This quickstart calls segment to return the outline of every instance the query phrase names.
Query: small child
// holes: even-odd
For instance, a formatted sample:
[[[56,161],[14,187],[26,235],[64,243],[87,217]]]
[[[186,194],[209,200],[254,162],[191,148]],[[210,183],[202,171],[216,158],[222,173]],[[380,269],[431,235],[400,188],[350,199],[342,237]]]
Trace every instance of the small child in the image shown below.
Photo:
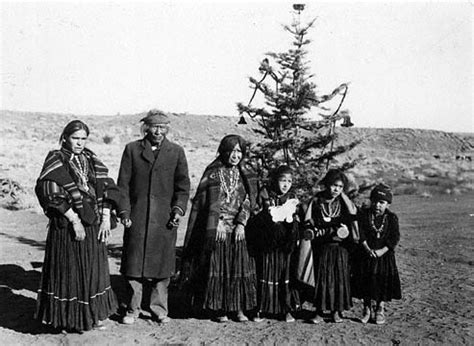
[[[401,289],[399,276],[396,263],[394,250],[400,239],[398,216],[387,208],[392,202],[392,193],[387,185],[379,184],[372,191],[370,195],[371,204],[369,208],[365,208],[360,211],[359,220],[361,235],[361,252],[359,260],[355,265],[353,291],[353,296],[364,300],[364,308],[361,322],[365,324],[375,316],[372,306],[372,300],[376,301],[375,320],[376,325],[386,323],[384,312],[384,303],[393,299],[401,299]]]
[[[268,186],[263,187],[259,194],[258,200],[260,211],[253,219],[250,224],[251,244],[256,259],[258,286],[258,302],[257,315],[253,320],[257,322],[262,321],[260,314],[281,316],[287,322],[294,322],[295,320],[291,313],[299,304],[297,290],[293,287],[290,277],[290,263],[291,255],[296,245],[297,237],[297,222],[294,218],[298,201],[294,193],[290,191],[293,177],[291,168],[283,165],[273,172]]]

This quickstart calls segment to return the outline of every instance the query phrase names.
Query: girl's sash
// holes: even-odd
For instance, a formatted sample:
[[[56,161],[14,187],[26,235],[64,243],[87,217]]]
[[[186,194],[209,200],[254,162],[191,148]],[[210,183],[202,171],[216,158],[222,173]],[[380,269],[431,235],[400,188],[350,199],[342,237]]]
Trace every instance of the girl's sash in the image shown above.
[[[298,255],[297,276],[298,280],[310,286],[315,287],[314,268],[313,257],[313,253],[311,244],[311,240],[301,239],[299,243]],[[305,213],[304,221],[310,221],[312,213],[312,208],[313,200],[311,200]]]

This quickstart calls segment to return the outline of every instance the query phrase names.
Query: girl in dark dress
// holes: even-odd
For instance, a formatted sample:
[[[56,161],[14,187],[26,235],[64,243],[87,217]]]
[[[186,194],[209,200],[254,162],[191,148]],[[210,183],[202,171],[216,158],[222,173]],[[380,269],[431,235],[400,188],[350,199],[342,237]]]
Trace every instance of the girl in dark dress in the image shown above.
[[[392,194],[388,186],[380,184],[373,189],[370,196],[371,206],[360,211],[359,221],[361,232],[361,252],[359,260],[355,262],[354,275],[354,291],[353,296],[364,300],[364,309],[361,321],[366,324],[374,315],[371,300],[376,301],[375,316],[375,324],[385,324],[384,302],[394,299],[401,299],[401,288],[394,250],[400,239],[398,216],[387,208],[392,203]]]
[[[246,149],[246,142],[239,135],[228,135],[222,139],[218,149],[219,156],[206,169],[201,179],[194,199],[184,243],[182,259],[183,263],[183,272],[190,272],[189,284],[194,308],[211,311],[219,322],[227,322],[230,314],[234,314],[238,322],[249,321],[244,312],[255,309],[257,302],[255,262],[249,255],[244,231],[252,209],[256,207],[257,183],[256,176],[242,164]]]
[[[305,216],[305,239],[313,239],[311,244],[313,252],[315,286],[313,292],[313,304],[316,309],[316,316],[310,321],[316,324],[324,321],[321,315],[322,311],[331,311],[331,315],[334,322],[338,323],[342,322],[342,311],[350,309],[352,305],[350,281],[349,250],[359,237],[356,220],[356,207],[343,192],[348,183],[347,177],[340,170],[330,169],[321,182],[325,189],[315,195],[308,205]]]
[[[290,274],[290,267],[291,257],[296,245],[298,229],[296,217],[296,207],[299,202],[295,194],[290,190],[292,185],[292,170],[287,166],[280,166],[272,175],[268,186],[263,187],[259,194],[258,202],[261,211],[252,219],[248,232],[252,240],[252,248],[255,253],[257,268],[258,290],[258,304],[257,315],[254,321],[262,321],[260,314],[271,315],[281,315],[286,322],[295,322],[294,317],[289,313],[299,307],[299,301],[297,292]]]
[[[89,131],[87,125],[78,120],[69,123],[64,129],[60,139],[62,149],[50,151],[46,159],[35,189],[39,201],[49,219],[48,232],[41,281],[39,290],[35,317],[43,323],[66,330],[80,332],[94,328],[104,328],[102,322],[116,311],[117,303],[115,295],[111,289],[106,244],[111,228],[110,209],[118,202],[119,196],[118,190],[112,179],[107,176],[108,170],[93,152],[84,147]]]

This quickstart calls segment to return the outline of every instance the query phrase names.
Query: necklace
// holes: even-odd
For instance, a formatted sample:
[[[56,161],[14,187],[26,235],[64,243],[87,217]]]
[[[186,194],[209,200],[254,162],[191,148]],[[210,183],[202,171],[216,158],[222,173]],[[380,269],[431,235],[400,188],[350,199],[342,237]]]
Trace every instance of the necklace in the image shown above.
[[[371,227],[376,233],[376,238],[380,240],[381,234],[385,226],[386,220],[387,219],[386,214],[383,215],[382,220],[381,226],[377,228],[375,224],[375,218],[374,214],[371,213],[369,217],[370,219]]]
[[[225,200],[228,204],[231,200],[232,196],[235,192],[237,187],[238,180],[238,176],[239,172],[238,173],[237,167],[232,167],[231,169],[227,169],[223,168],[218,170],[221,191],[224,193]],[[224,175],[224,171],[229,173]]]
[[[78,177],[79,179],[79,184],[83,187],[86,192],[89,190],[88,182],[88,178],[89,168],[88,163],[86,159],[83,155],[73,155],[73,156],[70,161],[70,165]]]
[[[326,210],[324,202],[320,204],[321,206],[321,211],[322,217],[325,222],[329,222],[333,219],[332,218],[336,217],[340,215],[341,206],[340,203],[334,201],[333,203],[329,202],[327,205],[328,209]],[[334,206],[334,209],[332,209],[332,206]]]

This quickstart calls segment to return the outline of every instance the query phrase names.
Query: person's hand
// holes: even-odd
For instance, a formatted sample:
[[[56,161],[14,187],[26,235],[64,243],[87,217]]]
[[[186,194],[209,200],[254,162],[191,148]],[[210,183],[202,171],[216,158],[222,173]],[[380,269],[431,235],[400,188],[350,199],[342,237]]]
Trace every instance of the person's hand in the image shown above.
[[[175,227],[178,227],[180,222],[181,216],[180,214],[176,212],[172,212],[169,220],[167,224],[167,228],[171,229]]]
[[[384,255],[385,253],[384,249],[379,249],[374,251],[376,257],[380,257]]]
[[[222,220],[219,220],[217,227],[216,234],[216,241],[219,242],[224,242],[226,239],[226,230],[224,224]]]
[[[72,209],[68,209],[65,213],[64,216],[72,223],[74,234],[75,232],[75,240],[79,241],[83,241],[84,240],[86,236],[85,229],[79,217]]]
[[[73,223],[73,229],[75,233],[75,240],[78,241],[82,241],[84,240],[86,236],[85,229],[81,222],[79,221],[80,222]]]
[[[376,258],[377,256],[374,250],[369,247],[367,243],[367,242],[364,241],[363,246],[366,252],[369,257]]]
[[[111,233],[111,229],[110,218],[108,217],[104,218],[103,219],[99,228],[98,239],[99,241],[104,242],[107,244]]]
[[[132,221],[128,218],[121,218],[121,222],[124,227],[126,228],[130,228],[132,224]]]
[[[237,242],[241,241],[245,239],[245,229],[243,225],[241,224],[237,224],[237,225],[235,228],[235,238],[236,242]]]

